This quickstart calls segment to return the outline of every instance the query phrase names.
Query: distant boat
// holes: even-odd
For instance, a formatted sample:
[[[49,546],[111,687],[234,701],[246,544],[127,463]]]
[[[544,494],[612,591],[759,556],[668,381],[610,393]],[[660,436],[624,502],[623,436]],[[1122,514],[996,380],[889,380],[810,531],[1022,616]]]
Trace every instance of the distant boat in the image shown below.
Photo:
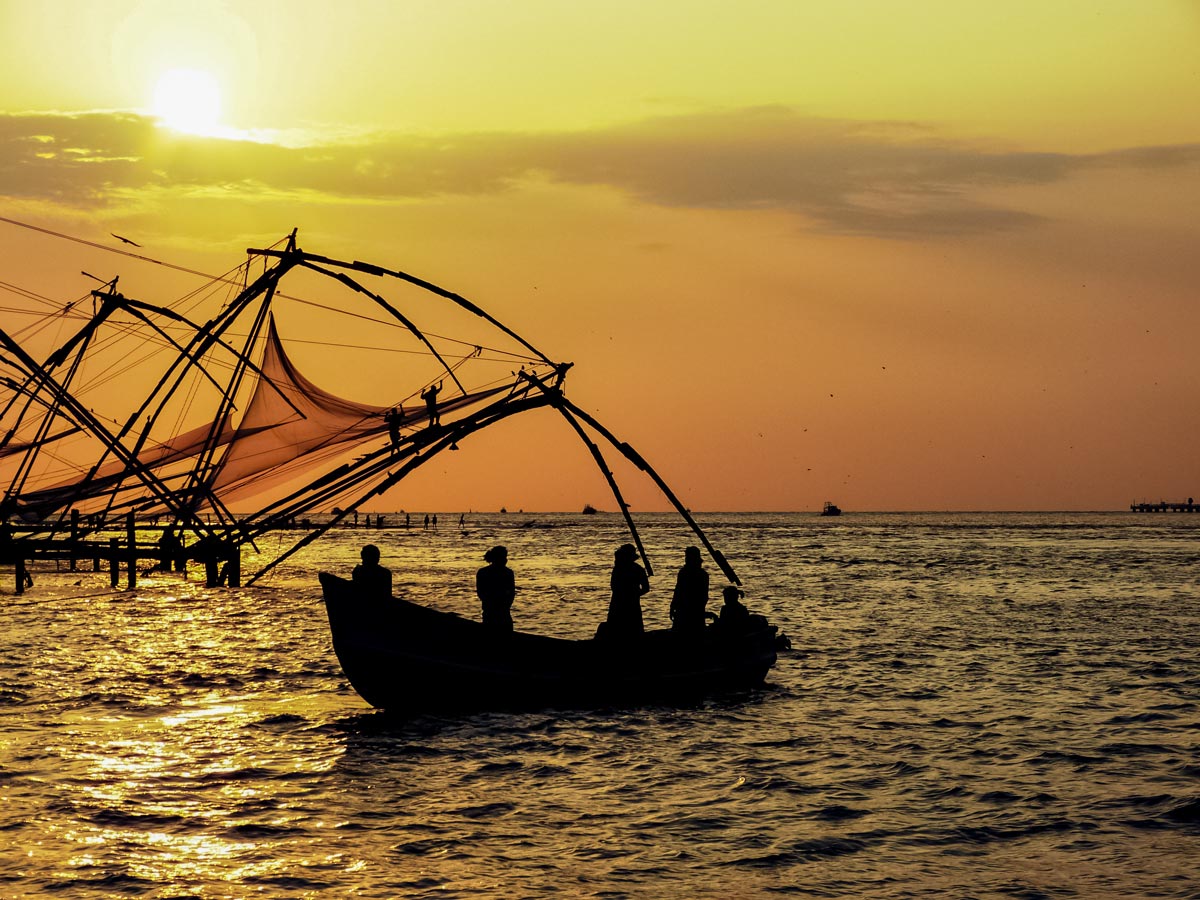
[[[838,506],[832,502],[826,501],[820,516],[839,516],[842,512]]]
[[[595,514],[599,511],[596,508],[589,504],[585,504],[582,510],[582,514],[589,515]]]

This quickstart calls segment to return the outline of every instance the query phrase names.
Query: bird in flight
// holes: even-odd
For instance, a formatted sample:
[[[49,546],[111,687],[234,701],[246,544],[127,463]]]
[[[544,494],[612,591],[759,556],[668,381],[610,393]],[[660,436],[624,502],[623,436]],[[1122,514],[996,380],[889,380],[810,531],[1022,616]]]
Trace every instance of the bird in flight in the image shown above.
[[[141,247],[142,245],[132,240],[118,234],[110,232],[111,235],[124,243],[129,244],[136,247]]]

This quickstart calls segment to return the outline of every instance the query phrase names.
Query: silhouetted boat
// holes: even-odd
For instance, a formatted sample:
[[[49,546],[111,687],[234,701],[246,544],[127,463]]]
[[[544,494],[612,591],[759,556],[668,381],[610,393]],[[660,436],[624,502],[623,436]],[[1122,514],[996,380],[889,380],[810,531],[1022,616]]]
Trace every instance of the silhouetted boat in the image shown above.
[[[320,577],[336,655],[349,682],[369,705],[395,712],[601,706],[667,702],[760,686],[777,657],[777,628],[756,615],[748,629],[728,634],[713,625],[698,640],[682,640],[670,631],[652,631],[633,642],[563,639],[518,632],[500,635],[486,629],[481,623],[397,598],[365,598],[351,581],[323,572]]]
[[[822,516],[839,516],[842,512],[840,508],[834,503],[827,501],[824,505],[822,512],[819,514]]]
[[[582,514],[589,515],[597,514],[598,510],[590,504],[585,504],[582,510]]]

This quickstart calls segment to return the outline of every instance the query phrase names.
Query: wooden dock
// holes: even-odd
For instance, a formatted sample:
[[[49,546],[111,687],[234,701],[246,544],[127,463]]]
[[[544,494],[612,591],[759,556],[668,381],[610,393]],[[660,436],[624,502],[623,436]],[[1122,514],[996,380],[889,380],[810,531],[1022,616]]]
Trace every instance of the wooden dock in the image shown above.
[[[0,567],[13,567],[15,594],[21,594],[32,584],[29,563],[50,560],[68,565],[68,571],[77,571],[82,564],[90,563],[93,573],[107,565],[111,587],[118,588],[121,570],[125,570],[126,589],[135,590],[139,571],[144,563],[152,563],[155,570],[180,572],[186,577],[188,562],[204,564],[206,585],[241,587],[240,547],[232,543],[215,544],[206,539],[185,547],[181,539],[171,542],[162,540],[170,529],[136,522],[131,514],[126,520],[123,532],[112,529],[93,531],[81,527],[77,516],[73,516],[68,530],[51,526],[21,526],[3,522],[3,532],[0,536]],[[140,530],[143,539],[148,533],[157,537],[152,543],[138,540]]]
[[[1141,513],[1180,512],[1185,513],[1200,512],[1200,504],[1194,503],[1193,498],[1189,497],[1186,502],[1170,503],[1161,501],[1157,503],[1137,502],[1130,505],[1131,511]]]

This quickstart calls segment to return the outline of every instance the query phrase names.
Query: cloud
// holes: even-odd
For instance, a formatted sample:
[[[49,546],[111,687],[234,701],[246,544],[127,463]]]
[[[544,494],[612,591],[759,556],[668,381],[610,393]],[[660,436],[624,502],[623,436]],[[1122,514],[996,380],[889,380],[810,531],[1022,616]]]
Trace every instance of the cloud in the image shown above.
[[[783,107],[658,118],[606,129],[564,133],[495,133],[434,136],[378,134],[303,144],[179,135],[157,127],[152,119],[127,113],[0,115],[0,195],[48,199],[84,207],[127,201],[130,194],[150,189],[236,193],[240,197],[302,195],[363,202],[498,193],[535,176],[564,184],[602,186],[658,206],[723,210],[776,210],[795,214],[812,230],[895,238],[986,233],[1037,223],[1035,214],[981,199],[996,196],[995,188],[1056,183],[1083,169],[1101,166],[1159,169],[1200,163],[1200,145],[1130,148],[1092,155],[988,150],[944,139],[920,124],[831,120],[801,116]]]

